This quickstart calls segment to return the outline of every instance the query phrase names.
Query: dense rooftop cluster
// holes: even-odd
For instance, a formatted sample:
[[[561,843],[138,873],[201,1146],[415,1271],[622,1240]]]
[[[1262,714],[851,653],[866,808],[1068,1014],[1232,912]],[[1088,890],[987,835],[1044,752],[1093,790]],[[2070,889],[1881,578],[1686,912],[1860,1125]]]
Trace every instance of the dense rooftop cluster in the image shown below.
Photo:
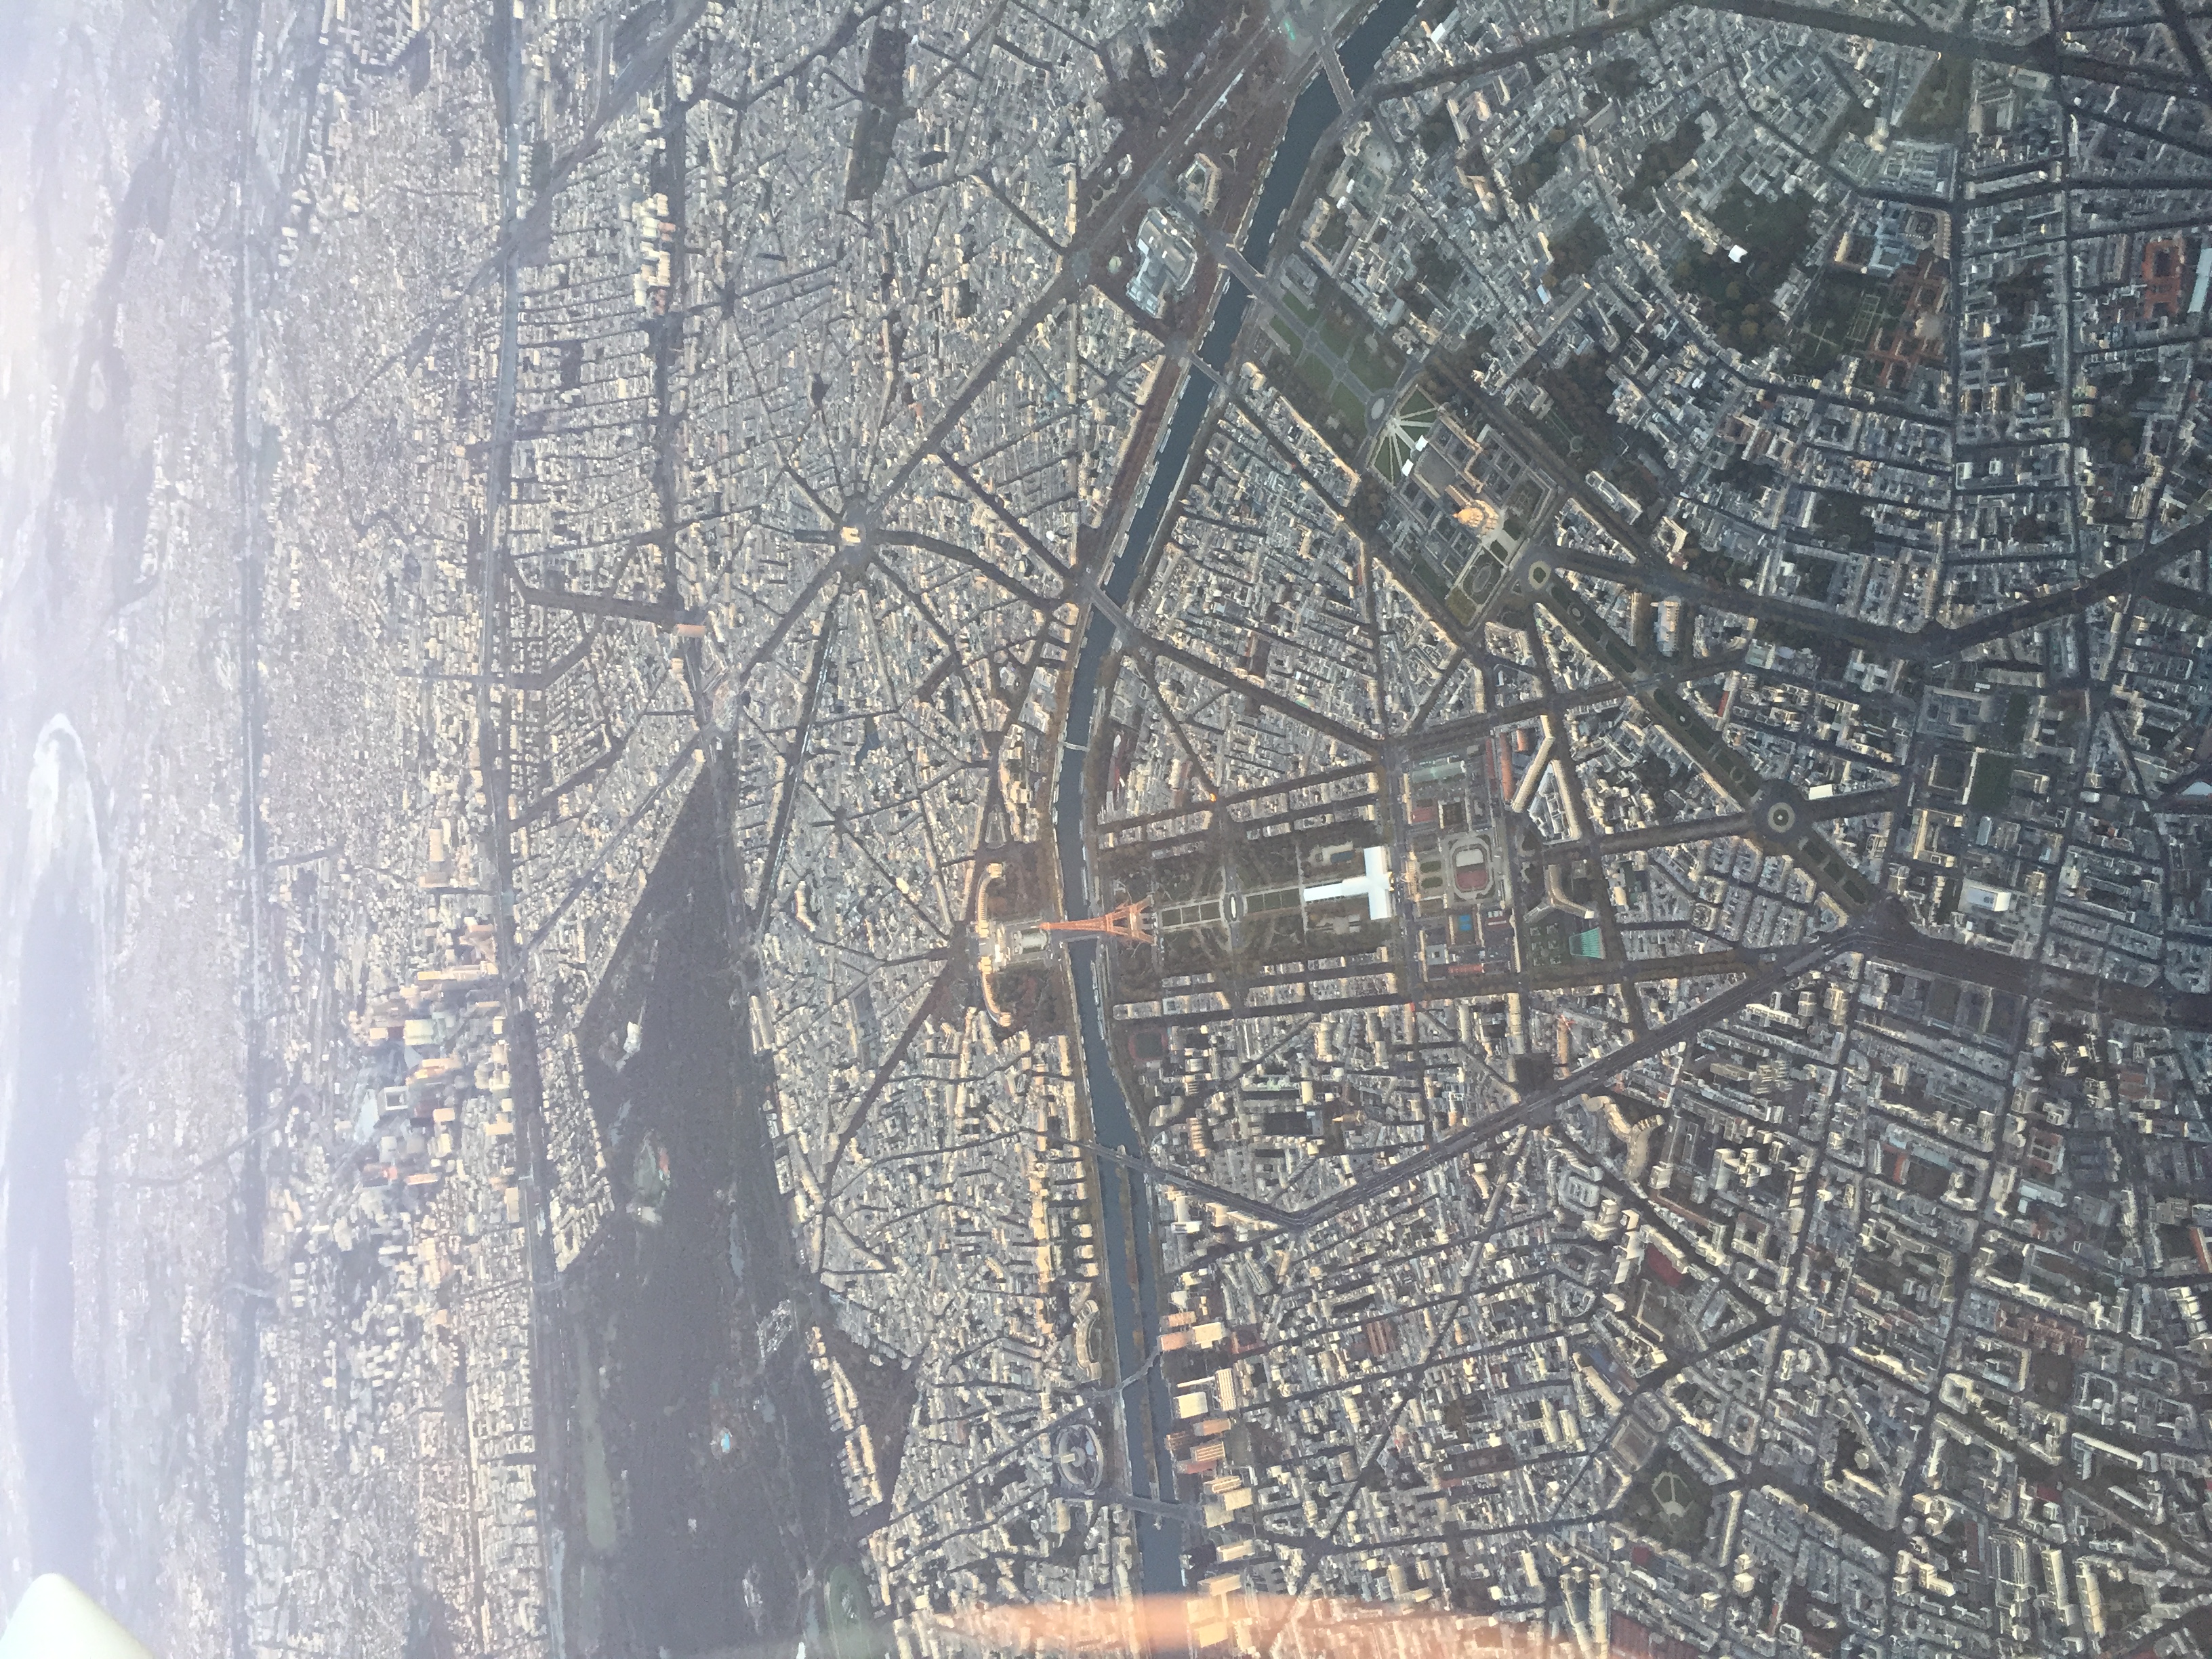
[[[182,368],[74,537],[116,538],[112,657],[126,729],[118,993],[144,996],[176,934],[228,939],[194,1031],[242,1102],[198,1126],[235,1201],[178,1253],[185,1314],[96,1302],[103,1375],[153,1339],[212,1450],[173,1560],[136,1571],[149,1621],[257,1654],[665,1651],[675,1569],[757,1492],[807,1489],[776,1547],[715,1580],[751,1636],[857,1654],[967,1652],[979,1607],[1166,1595],[1196,1647],[1261,1652],[1285,1605],[1399,1607],[1404,1650],[1860,1656],[2212,1652],[2212,580],[2203,318],[2212,290],[2212,70],[2186,10],[1396,0],[1346,16],[1256,3],[506,6],[489,23],[414,0],[337,1],[232,27],[222,147],[146,137],[148,179],[106,228],[177,277],[172,325],[229,319],[221,371]],[[102,1170],[167,1169],[187,1139],[168,1071],[120,1066]],[[681,1284],[687,1346],[660,1378],[622,1321]],[[245,831],[179,811],[174,769],[243,779]],[[152,301],[117,280],[83,302],[131,352]],[[153,1212],[113,1218],[101,1283],[161,1236]],[[189,387],[231,398],[227,434],[181,436]],[[150,1388],[113,1406],[113,1444],[167,1410]],[[1127,924],[1100,945],[1045,925],[1109,911]]]

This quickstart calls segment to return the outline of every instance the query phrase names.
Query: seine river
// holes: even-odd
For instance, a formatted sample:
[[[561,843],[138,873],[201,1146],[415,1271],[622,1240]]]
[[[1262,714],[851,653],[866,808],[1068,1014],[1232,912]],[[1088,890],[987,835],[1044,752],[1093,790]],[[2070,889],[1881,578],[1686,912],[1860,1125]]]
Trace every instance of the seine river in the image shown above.
[[[1112,1305],[1120,1375],[1133,1376],[1144,1364],[1143,1331],[1157,1329],[1160,1317],[1152,1211],[1140,1192],[1127,1205],[1120,1176],[1102,1170],[1103,1249]],[[1152,477],[1104,587],[1117,605],[1126,605],[1158,531],[1177,490],[1212,400],[1211,382],[1187,380]],[[1266,271],[1275,233],[1339,111],[1328,82],[1316,72],[1296,102],[1254,210],[1243,251],[1253,267]],[[1090,951],[1071,952],[1094,1131],[1101,1142],[1140,1155],[1146,1147],[1115,1071],[1103,1020],[1102,992]],[[1056,833],[1066,915],[1093,913],[1083,829],[1092,811],[1082,751],[1065,750],[1056,805]],[[1176,1502],[1171,1465],[1161,1438],[1174,1419],[1165,1377],[1156,1369],[1147,1377],[1148,1413],[1125,1396],[1124,1411],[1130,1429],[1148,1416],[1154,1441],[1148,1457],[1131,1450],[1128,1472],[1138,1498],[1164,1504]],[[1363,86],[1388,46],[1410,23],[1419,0],[1382,0],[1343,44],[1339,53],[1351,83]],[[1065,726],[1072,741],[1088,743],[1096,726],[1098,677],[1113,645],[1114,628],[1103,617],[1092,616],[1079,659]],[[1177,1524],[1154,1514],[1138,1517],[1142,1588],[1146,1594],[1172,1594],[1182,1589],[1182,1543]],[[1225,372],[1251,296],[1231,277],[1200,351],[1207,364]]]

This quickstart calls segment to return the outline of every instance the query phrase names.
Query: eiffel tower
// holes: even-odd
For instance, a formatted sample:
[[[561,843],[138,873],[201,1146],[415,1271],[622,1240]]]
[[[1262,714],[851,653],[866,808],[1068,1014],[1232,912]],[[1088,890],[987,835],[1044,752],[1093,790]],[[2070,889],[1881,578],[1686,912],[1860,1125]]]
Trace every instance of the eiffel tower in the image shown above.
[[[1106,914],[1095,917],[1046,921],[1037,924],[1043,931],[1051,933],[1100,934],[1132,943],[1150,944],[1154,938],[1148,923],[1149,899],[1138,899],[1124,902]]]

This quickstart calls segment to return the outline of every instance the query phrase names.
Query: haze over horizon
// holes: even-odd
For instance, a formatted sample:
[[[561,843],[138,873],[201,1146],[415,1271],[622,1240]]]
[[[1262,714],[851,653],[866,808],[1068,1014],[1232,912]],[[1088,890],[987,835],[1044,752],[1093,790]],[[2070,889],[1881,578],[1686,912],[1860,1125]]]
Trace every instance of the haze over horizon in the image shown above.
[[[0,1596],[55,1569],[174,1659],[918,1659],[981,1652],[1574,1654],[1577,1659],[2206,1659],[2212,1652],[2212,893],[2211,19],[2187,3],[1736,0],[49,0],[15,9],[0,112]]]

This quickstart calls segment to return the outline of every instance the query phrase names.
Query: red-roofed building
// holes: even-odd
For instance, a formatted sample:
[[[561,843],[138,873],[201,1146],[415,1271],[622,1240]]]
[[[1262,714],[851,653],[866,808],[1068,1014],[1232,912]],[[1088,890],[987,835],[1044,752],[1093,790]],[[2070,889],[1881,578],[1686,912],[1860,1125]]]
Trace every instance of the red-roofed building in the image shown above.
[[[2185,243],[2179,238],[2154,238],[2145,244],[2140,272],[2142,291],[2140,316],[2145,319],[2177,316],[2182,309],[2181,287],[2187,267]]]

